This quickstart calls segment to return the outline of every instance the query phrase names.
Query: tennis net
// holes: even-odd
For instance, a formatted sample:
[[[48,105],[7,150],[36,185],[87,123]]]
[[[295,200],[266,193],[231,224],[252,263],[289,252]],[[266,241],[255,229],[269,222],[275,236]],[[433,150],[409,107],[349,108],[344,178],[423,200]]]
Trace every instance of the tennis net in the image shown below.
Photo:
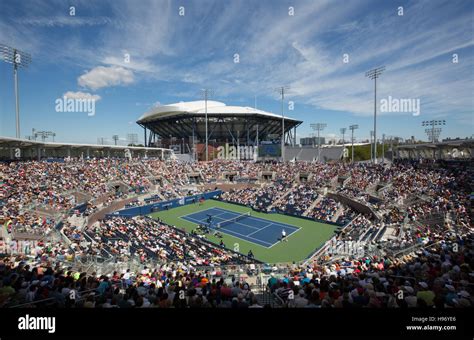
[[[246,217],[252,216],[250,214],[250,212],[246,212],[248,213],[243,214],[227,220],[217,223],[217,229],[219,229],[226,225],[227,225],[240,220]]]

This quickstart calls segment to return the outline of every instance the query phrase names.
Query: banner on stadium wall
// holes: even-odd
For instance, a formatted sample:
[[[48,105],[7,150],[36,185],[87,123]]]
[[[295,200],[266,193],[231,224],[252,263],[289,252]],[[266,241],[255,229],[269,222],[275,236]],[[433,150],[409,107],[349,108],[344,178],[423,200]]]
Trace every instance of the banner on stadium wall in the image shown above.
[[[196,203],[203,198],[207,200],[221,195],[222,190],[217,190],[210,192],[184,197],[179,198],[171,200],[159,202],[142,206],[134,207],[120,210],[110,214],[106,215],[106,217],[121,216],[131,217],[150,214],[150,213],[160,211],[167,210],[181,206]]]

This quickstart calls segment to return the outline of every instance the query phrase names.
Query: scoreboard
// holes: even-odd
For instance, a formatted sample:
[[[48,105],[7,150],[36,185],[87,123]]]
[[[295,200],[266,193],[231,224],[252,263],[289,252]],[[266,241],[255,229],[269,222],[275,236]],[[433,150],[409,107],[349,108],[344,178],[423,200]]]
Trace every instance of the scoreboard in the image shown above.
[[[263,142],[259,145],[258,152],[259,157],[281,157],[281,146],[278,142],[278,144],[274,143],[267,143]]]

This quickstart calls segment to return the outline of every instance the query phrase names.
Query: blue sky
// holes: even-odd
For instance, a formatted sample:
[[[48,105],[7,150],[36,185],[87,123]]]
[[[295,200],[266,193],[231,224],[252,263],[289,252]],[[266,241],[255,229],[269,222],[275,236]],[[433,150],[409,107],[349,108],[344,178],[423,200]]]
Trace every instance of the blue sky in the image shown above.
[[[288,100],[294,101],[294,110],[285,114],[304,121],[298,132],[298,138],[311,134],[310,123],[321,122],[328,124],[322,135],[329,137],[339,135],[339,129],[357,123],[361,128],[355,133],[359,139],[367,139],[373,126],[373,82],[364,76],[366,70],[382,65],[387,66],[378,83],[378,98],[420,99],[421,115],[415,116],[409,112],[383,112],[378,117],[378,132],[407,138],[413,135],[418,139],[426,139],[421,120],[446,119],[441,137],[472,136],[474,129],[474,36],[473,31],[474,1],[390,1],[343,0],[319,1],[281,0],[179,1],[62,1],[0,0],[0,42],[31,53],[33,61],[28,69],[20,71],[20,101],[22,138],[31,134],[31,129],[56,131],[56,141],[96,143],[98,137],[110,138],[115,133],[124,139],[128,133],[138,133],[139,139],[143,140],[143,130],[134,122],[153,105],[200,99],[200,88],[214,88],[214,99],[230,105],[254,106],[256,95],[258,109],[279,113],[280,105],[274,87],[290,85]],[[12,66],[0,62],[0,136],[15,136],[15,114]],[[96,114],[55,112],[55,101],[66,93],[70,96],[93,96],[97,99]],[[75,16],[70,16],[70,5],[75,7]],[[184,16],[179,16],[180,6],[184,7]],[[453,64],[453,54],[458,55],[458,62]],[[344,63],[344,54],[349,55],[349,62]],[[239,63],[234,62],[235,53],[239,55]],[[293,7],[295,15],[290,15],[289,7]],[[128,53],[131,62],[124,61]]]

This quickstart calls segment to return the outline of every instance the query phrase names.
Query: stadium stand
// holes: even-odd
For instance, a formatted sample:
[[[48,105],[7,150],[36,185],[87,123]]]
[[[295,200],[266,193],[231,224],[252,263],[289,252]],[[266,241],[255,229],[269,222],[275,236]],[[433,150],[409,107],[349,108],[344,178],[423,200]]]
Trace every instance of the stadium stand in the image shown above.
[[[240,161],[184,162],[178,160],[138,159],[69,159],[55,162],[33,161],[0,163],[0,216],[3,256],[0,262],[0,306],[75,307],[95,308],[198,307],[239,308],[281,307],[336,308],[354,307],[389,308],[431,307],[442,308],[472,306],[474,240],[472,232],[472,169],[468,167],[427,167],[411,162],[397,162],[387,165],[297,162],[279,163],[260,163]],[[331,239],[303,262],[270,265],[208,241],[205,236],[188,233],[164,222],[141,216],[131,218],[109,216],[115,210],[194,195],[220,185],[224,190],[219,200],[246,205],[258,211],[283,213],[337,224],[340,228]],[[356,242],[357,252],[341,251],[345,246]],[[347,197],[359,204],[349,204],[337,197]],[[77,300],[68,299],[71,289],[77,293]],[[396,298],[400,289],[405,294],[403,299]],[[186,299],[178,299],[179,292],[185,292]],[[224,173],[234,174],[231,180]],[[196,183],[196,175],[203,183]]]

